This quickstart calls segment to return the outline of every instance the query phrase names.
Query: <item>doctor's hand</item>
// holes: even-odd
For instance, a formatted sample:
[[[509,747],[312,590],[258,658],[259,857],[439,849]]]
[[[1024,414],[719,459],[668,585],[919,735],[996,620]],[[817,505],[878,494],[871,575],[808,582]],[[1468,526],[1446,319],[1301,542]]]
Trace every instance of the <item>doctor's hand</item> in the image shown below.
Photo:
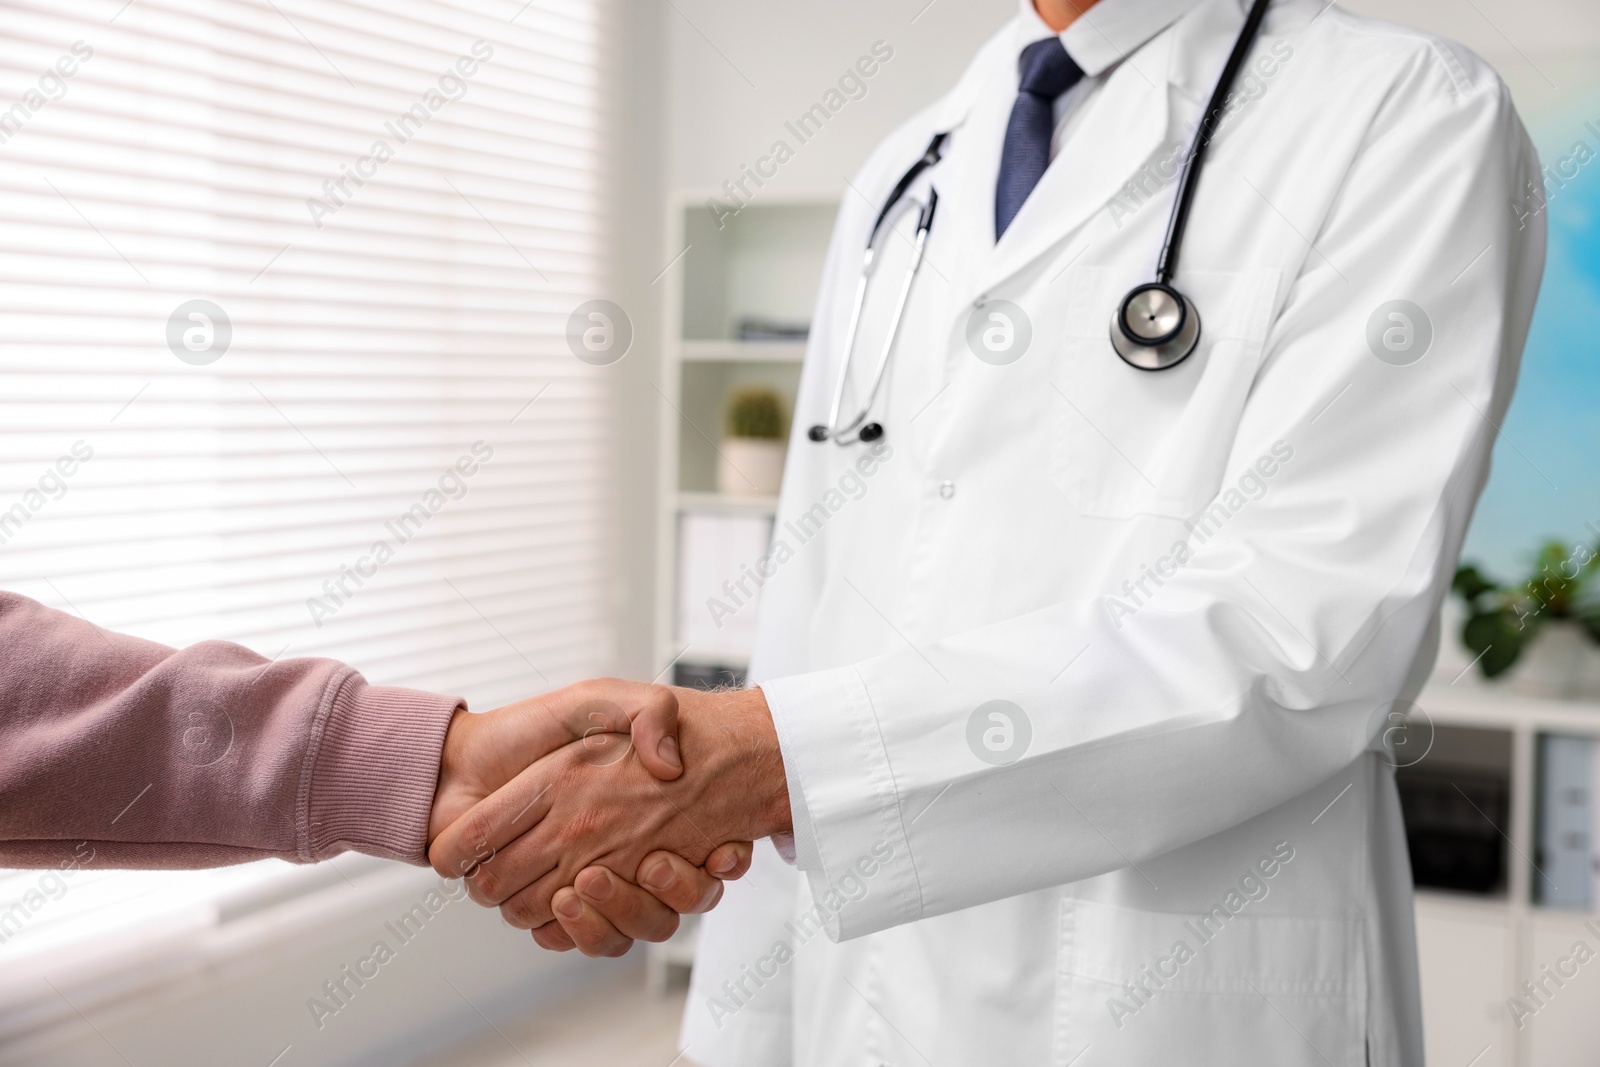
[[[721,886],[707,886],[699,867],[710,859],[726,878],[743,873],[749,848],[717,849],[720,842],[747,842],[789,829],[788,794],[773,724],[760,691],[709,693],[674,688],[665,692],[676,699],[684,773],[671,781],[659,781],[643,761],[643,746],[598,733],[565,746],[529,767],[443,830],[433,842],[429,859],[441,873],[470,869],[469,892],[481,903],[499,907],[509,924],[540,931],[536,939],[547,947],[624,950],[627,938],[661,932],[649,928],[663,917],[621,873],[642,879],[654,897],[673,912],[703,910],[715,901]],[[564,905],[559,928],[545,928],[557,918],[556,903]]]
[[[752,841],[721,844],[708,857],[704,867],[696,867],[672,852],[654,851],[641,863],[633,883],[621,878],[603,866],[591,866],[579,873],[573,886],[557,890],[550,903],[556,919],[532,929],[532,937],[541,947],[554,951],[577,949],[587,956],[617,957],[627,953],[636,939],[655,942],[667,940],[678,929],[681,915],[710,911],[721,899],[724,881],[738,880],[748,870],[752,856]]]

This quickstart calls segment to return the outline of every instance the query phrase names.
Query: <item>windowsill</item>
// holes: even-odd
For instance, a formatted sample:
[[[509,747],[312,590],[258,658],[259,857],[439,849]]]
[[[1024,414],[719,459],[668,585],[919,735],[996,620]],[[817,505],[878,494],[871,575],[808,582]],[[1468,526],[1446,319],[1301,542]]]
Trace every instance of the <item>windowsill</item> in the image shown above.
[[[307,866],[277,864],[282,869],[225,890],[208,900],[190,901],[163,911],[158,904],[133,923],[99,928],[87,936],[78,916],[57,925],[76,935],[65,939],[44,931],[6,953],[0,972],[0,1046],[67,1024],[81,1026],[80,1012],[110,1008],[188,977],[225,968],[247,970],[274,946],[297,940],[304,942],[387,905],[416,902],[441,882],[432,870],[350,854],[333,861]],[[163,872],[162,879],[195,878],[199,872]]]

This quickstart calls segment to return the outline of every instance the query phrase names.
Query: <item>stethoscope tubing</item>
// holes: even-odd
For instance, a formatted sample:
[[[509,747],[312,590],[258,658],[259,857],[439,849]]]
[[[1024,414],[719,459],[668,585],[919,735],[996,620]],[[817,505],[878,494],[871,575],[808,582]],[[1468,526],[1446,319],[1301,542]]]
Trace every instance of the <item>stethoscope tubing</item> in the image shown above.
[[[1154,281],[1137,287],[1121,302],[1112,323],[1112,345],[1122,360],[1140,370],[1157,371],[1171,368],[1186,359],[1199,342],[1199,315],[1190,302],[1172,285],[1200,175],[1234,81],[1254,41],[1271,0],[1254,0],[1212,93],[1185,158],[1158,261]],[[808,434],[814,442],[831,440],[842,446],[882,436],[882,425],[866,422],[884,379],[913,282],[922,264],[938,196],[933,189],[918,221],[913,262],[905,275],[869,391],[861,411],[845,426],[838,423],[880,235],[895,208],[924,170],[942,160],[942,146],[950,131],[936,132],[924,153],[897,182],[870,230],[861,275],[855,293],[845,348],[826,425],[814,425]],[[1167,294],[1180,310],[1179,320],[1167,336],[1143,336],[1128,324],[1135,298],[1149,289]]]
[[[930,190],[929,198],[919,217],[914,239],[913,260],[904,275],[894,310],[872,380],[871,388],[859,413],[849,424],[840,426],[838,421],[847,384],[849,360],[843,361],[837,381],[828,421],[829,438],[841,445],[853,444],[860,439],[859,434],[850,437],[866,419],[881,388],[914,280],[925,258],[926,246],[938,200],[937,190]],[[847,332],[847,352],[853,352],[862,314],[867,287],[877,247],[875,243],[868,247],[853,304],[851,319]]]
[[[865,254],[863,267],[857,284],[850,321],[847,331],[846,350],[847,356],[840,369],[825,429],[828,438],[840,443],[843,436],[854,430],[866,417],[866,408],[847,426],[840,426],[838,422],[848,375],[849,363],[848,354],[853,352],[856,336],[858,331],[870,274],[876,250],[876,245],[869,245]]]
[[[1174,203],[1156,270],[1155,282],[1168,285],[1175,274],[1192,202],[1207,152],[1220,122],[1221,114],[1238,73],[1253,43],[1271,0],[1255,0],[1238,35],[1234,46],[1220,75],[1184,162]]]

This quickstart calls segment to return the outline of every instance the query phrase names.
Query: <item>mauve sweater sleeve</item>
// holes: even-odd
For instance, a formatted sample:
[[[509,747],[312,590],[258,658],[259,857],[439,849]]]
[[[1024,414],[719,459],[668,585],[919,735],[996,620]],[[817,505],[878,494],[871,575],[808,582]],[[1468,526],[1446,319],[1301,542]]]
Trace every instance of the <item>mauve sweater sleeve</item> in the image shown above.
[[[182,868],[226,865],[267,857],[307,863],[350,850],[421,864],[445,732],[460,699],[400,688],[371,686],[352,668],[321,658],[272,662],[239,645],[211,640],[183,650],[108,631],[20,596],[0,591],[0,867],[55,867],[87,842],[101,867]]]

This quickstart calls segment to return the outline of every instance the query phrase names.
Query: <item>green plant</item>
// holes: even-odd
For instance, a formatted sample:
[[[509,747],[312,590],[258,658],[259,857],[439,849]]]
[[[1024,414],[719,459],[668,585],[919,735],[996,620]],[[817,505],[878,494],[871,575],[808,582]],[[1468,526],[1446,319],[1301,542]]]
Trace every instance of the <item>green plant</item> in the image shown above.
[[[1575,620],[1600,645],[1600,584],[1593,581],[1600,570],[1600,552],[1580,544],[1572,548],[1561,542],[1549,540],[1535,553],[1533,575],[1518,585],[1504,586],[1486,577],[1476,565],[1463,565],[1455,574],[1451,589],[1464,601],[1468,613],[1460,636],[1465,647],[1476,655],[1483,675],[1491,679],[1512,667],[1548,620]]]
[[[731,437],[781,441],[786,436],[787,420],[782,398],[773,390],[764,386],[746,386],[733,391],[727,398],[725,412],[725,431]]]

